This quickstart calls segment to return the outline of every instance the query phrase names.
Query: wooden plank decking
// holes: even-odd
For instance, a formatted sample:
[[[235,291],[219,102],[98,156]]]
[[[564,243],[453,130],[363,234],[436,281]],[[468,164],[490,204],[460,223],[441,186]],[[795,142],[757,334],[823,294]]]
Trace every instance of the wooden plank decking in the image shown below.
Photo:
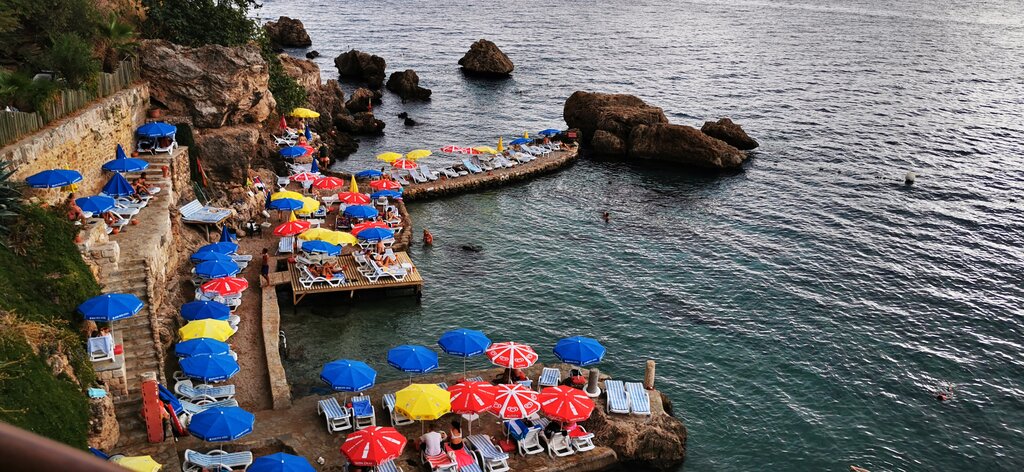
[[[351,298],[356,291],[363,290],[398,288],[411,288],[419,295],[423,284],[423,279],[406,252],[397,252],[396,257],[399,265],[406,264],[413,267],[401,282],[389,277],[382,277],[375,282],[371,282],[359,272],[358,265],[353,256],[349,255],[338,256],[339,263],[345,275],[347,282],[336,287],[332,287],[325,283],[318,283],[309,288],[303,287],[299,282],[299,272],[294,264],[290,265],[288,271],[273,272],[269,275],[272,286],[287,283],[291,284],[293,295],[293,304],[298,304],[307,294],[315,294],[337,292],[347,292]]]

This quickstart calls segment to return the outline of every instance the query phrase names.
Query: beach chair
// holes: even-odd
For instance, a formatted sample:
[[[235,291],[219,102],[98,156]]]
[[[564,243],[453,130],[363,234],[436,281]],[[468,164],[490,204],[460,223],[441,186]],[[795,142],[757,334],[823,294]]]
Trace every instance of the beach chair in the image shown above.
[[[371,260],[368,260],[370,270],[362,272],[365,277],[371,282],[376,282],[383,277],[390,277],[397,281],[403,281],[409,273],[404,268],[396,266],[382,267],[375,261]]]
[[[402,426],[412,424],[416,422],[406,417],[394,407],[396,401],[395,394],[391,393],[383,395],[382,402],[389,414],[392,426]]]
[[[152,153],[156,145],[156,141],[152,139],[149,138],[145,139],[139,139],[136,151],[140,153]]]
[[[89,338],[87,342],[87,347],[90,361],[95,362],[102,362],[107,361],[114,362],[116,357],[114,352],[115,348],[114,341],[112,335],[108,334],[102,336]]]
[[[509,457],[507,453],[496,447],[489,436],[482,434],[472,435],[466,438],[475,451],[483,467],[486,472],[506,472],[510,470],[508,462]]]
[[[445,444],[444,448],[446,453],[451,459],[454,455],[454,458],[458,472],[482,472],[477,462],[476,456],[472,453],[471,453],[466,445],[460,449],[453,449],[450,444]]]
[[[404,469],[396,465],[393,460],[379,464],[374,470],[377,472],[404,472]]]
[[[182,412],[178,416],[180,422],[183,426],[187,426],[190,421],[191,417],[210,408],[219,407],[238,407],[237,401],[233,399],[222,400],[218,401],[199,400],[195,402],[183,399],[179,399],[182,408]]]
[[[431,456],[427,456],[424,451],[421,451],[420,456],[423,465],[427,465],[431,471],[444,472],[457,472],[457,463],[451,461],[448,455],[443,452],[437,455]]]
[[[561,377],[560,370],[557,368],[550,368],[544,367],[537,381],[538,390],[539,390],[545,387],[550,387],[557,386]]]
[[[296,142],[297,136],[277,136],[273,136],[276,145],[280,147],[287,147],[294,146]]]
[[[431,170],[426,163],[421,163],[419,168],[421,172],[428,180],[435,181],[440,177],[440,173],[436,171]]]
[[[172,137],[169,142],[166,146],[160,146],[159,141],[164,138],[158,138],[153,148],[152,153],[165,152],[171,154],[178,145],[175,139]]]
[[[352,408],[352,412],[354,420],[354,427],[357,430],[372,426],[376,426],[375,411],[369,396],[362,395],[351,398]]]
[[[550,438],[546,438],[547,450],[550,458],[561,457],[565,457],[574,454],[575,452],[571,446],[570,441],[566,435],[559,433],[555,433]]]
[[[292,253],[294,249],[295,244],[293,236],[287,236],[280,239],[278,246],[278,254],[285,254]]]
[[[235,394],[235,389],[234,385],[212,386],[201,384],[197,386],[189,379],[184,380],[179,380],[175,383],[174,392],[181,398],[193,402],[203,400],[207,400],[212,402],[231,399]]]
[[[516,441],[518,450],[521,456],[536,454],[544,451],[544,447],[540,444],[539,435],[541,428],[533,428],[529,427],[521,420],[507,420],[504,424],[508,432]]]
[[[409,169],[408,172],[414,183],[427,183],[428,179],[417,169]]]
[[[460,173],[456,171],[450,166],[441,168],[440,172],[448,178],[455,178],[459,177]],[[464,174],[460,174],[465,175],[469,173]]]
[[[605,380],[606,400],[607,411],[610,413],[625,414],[629,414],[630,410],[630,403],[623,382],[619,380]]]
[[[463,166],[471,172],[475,174],[484,172],[478,167],[474,164],[467,158],[463,158],[462,161]]]
[[[648,392],[644,389],[642,384],[637,382],[626,382],[625,386],[630,402],[630,413],[637,415],[651,415],[650,398]]]
[[[318,401],[317,412],[318,415],[324,415],[328,432],[332,433],[347,430],[353,428],[352,419],[352,412],[347,408],[340,405],[335,397],[331,397],[326,399]]]
[[[575,424],[568,429],[568,438],[573,448],[578,452],[583,452],[592,450],[596,447],[593,442],[594,434],[587,432],[582,426]]]
[[[517,381],[517,383],[528,389],[532,389],[533,384],[532,380],[526,379],[528,380]]]
[[[315,284],[326,284],[331,287],[339,287],[344,281],[344,277],[336,277],[328,278],[321,276],[316,276],[311,273],[306,265],[299,265],[298,268],[300,272],[299,282],[302,287],[306,289],[312,288]]]
[[[391,173],[393,180],[404,186],[406,186],[410,185],[410,182],[402,175],[398,172],[393,170]]]
[[[484,171],[489,171],[494,170],[492,166],[484,162],[477,156],[472,156],[469,161],[478,168]]]
[[[479,377],[474,377],[466,379],[466,381],[471,382],[482,382],[483,380],[483,378],[478,376]]]
[[[186,449],[182,466],[183,472],[199,472],[205,470],[245,470],[253,463],[253,454],[248,451],[231,453],[221,450],[213,450],[206,453],[201,453],[190,449]]]

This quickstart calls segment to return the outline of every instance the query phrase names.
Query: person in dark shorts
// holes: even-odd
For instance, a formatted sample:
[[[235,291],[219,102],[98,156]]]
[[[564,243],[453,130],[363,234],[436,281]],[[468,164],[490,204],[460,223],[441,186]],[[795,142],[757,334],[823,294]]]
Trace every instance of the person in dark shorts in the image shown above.
[[[270,269],[269,264],[269,252],[267,248],[262,249],[262,255],[261,276],[265,281],[266,285],[270,285],[269,277],[269,273]]]

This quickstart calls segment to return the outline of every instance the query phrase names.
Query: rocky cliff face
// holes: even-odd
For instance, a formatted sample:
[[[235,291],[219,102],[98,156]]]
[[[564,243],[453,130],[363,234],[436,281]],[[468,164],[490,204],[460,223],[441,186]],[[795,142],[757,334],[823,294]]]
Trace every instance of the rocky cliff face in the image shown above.
[[[308,47],[312,45],[311,39],[300,20],[290,18],[282,15],[276,22],[274,21],[267,22],[264,26],[268,38],[273,46],[282,47]]]
[[[487,76],[492,77],[505,77],[511,74],[514,69],[514,64],[505,53],[500,50],[496,44],[485,39],[480,39],[471,45],[470,49],[458,62],[464,72],[471,75]]]
[[[578,128],[582,134],[581,142],[599,156],[620,159],[636,159],[664,161],[681,164],[687,167],[715,170],[738,168],[746,158],[746,153],[721,140],[688,126],[670,124],[662,109],[649,105],[633,95],[593,93],[578,90],[566,101],[563,112],[564,118],[570,128]]]
[[[321,78],[321,72],[319,66],[312,61],[298,58],[282,53],[278,57],[286,74],[295,79],[298,84],[309,91],[309,90],[320,86]]]
[[[139,52],[144,78],[151,83],[151,100],[169,111],[170,115],[184,117],[196,127],[212,128],[265,121],[273,112],[276,102],[268,90],[269,73],[267,65],[256,46],[228,47],[213,45],[191,48],[160,40],[150,40],[141,42]]]

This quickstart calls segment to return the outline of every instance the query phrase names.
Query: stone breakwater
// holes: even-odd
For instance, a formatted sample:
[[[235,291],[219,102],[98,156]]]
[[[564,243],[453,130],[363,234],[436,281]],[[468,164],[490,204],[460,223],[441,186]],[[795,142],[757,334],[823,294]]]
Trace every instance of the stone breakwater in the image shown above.
[[[404,187],[403,198],[404,202],[418,201],[467,193],[484,189],[498,187],[525,180],[541,175],[559,170],[572,164],[579,156],[578,147],[572,146],[567,151],[555,152],[548,156],[541,157],[527,163],[519,164],[512,168],[505,168],[454,178],[444,178],[426,183],[408,185]]]

